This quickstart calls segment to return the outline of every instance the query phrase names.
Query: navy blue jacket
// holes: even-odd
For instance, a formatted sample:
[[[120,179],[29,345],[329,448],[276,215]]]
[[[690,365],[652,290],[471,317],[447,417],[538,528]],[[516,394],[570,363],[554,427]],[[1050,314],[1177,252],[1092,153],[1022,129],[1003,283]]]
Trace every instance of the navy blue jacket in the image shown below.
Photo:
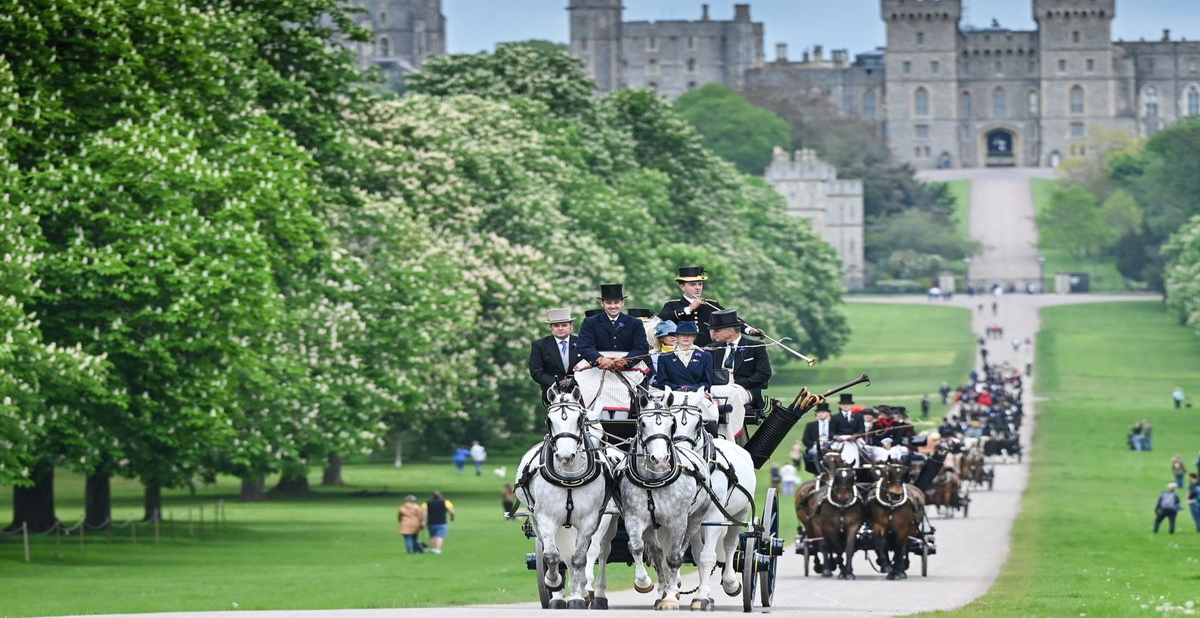
[[[626,357],[641,357],[649,364],[649,345],[642,322],[624,313],[618,315],[616,329],[604,312],[585,318],[581,325],[578,342],[578,351],[583,358],[594,364],[600,356],[600,352],[609,352],[613,351],[626,352]]]
[[[698,349],[693,352],[690,362],[686,367],[675,353],[662,353],[658,358],[656,378],[656,384],[661,387],[670,387],[675,390],[685,386],[693,390],[705,389],[711,391],[713,380],[713,355]]]

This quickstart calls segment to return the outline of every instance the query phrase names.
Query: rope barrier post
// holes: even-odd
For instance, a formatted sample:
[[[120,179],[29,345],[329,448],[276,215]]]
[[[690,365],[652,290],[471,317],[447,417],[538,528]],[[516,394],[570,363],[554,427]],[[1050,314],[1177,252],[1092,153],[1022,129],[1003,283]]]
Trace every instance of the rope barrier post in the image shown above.
[[[28,533],[28,527],[27,522],[22,521],[22,530],[24,549],[25,562],[27,563],[30,562],[30,549]]]

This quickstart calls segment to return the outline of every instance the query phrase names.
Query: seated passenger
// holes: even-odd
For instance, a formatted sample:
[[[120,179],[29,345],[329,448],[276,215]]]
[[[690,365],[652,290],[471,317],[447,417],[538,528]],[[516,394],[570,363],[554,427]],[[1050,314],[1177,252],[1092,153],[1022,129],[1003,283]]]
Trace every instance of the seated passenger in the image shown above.
[[[670,354],[661,354],[658,359],[656,372],[657,384],[661,387],[681,391],[711,391],[713,380],[713,360],[711,354],[694,346],[699,330],[694,322],[684,322],[677,325],[675,332],[676,346]]]

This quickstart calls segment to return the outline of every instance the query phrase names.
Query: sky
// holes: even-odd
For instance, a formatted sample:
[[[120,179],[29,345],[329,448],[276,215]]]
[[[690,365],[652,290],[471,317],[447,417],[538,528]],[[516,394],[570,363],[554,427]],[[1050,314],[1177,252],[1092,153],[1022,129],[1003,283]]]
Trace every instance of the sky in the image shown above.
[[[847,49],[853,54],[869,51],[885,43],[885,32],[877,0],[625,0],[625,21],[654,20],[694,20],[700,17],[702,4],[709,3],[711,18],[721,20],[732,19],[734,3],[750,3],[752,20],[764,23],[766,60],[774,59],[775,43],[788,43],[790,59],[799,59],[803,50],[822,44],[826,50]],[[539,39],[568,42],[567,0],[442,0],[447,22],[448,49],[452,53],[473,53],[492,49],[499,42]],[[1118,0],[1113,39],[1136,40],[1160,40],[1163,28],[1170,28],[1174,39],[1200,40],[1200,12],[1197,0]],[[1021,30],[1033,30],[1032,0],[965,0],[964,25],[988,26],[995,17],[1003,27]]]

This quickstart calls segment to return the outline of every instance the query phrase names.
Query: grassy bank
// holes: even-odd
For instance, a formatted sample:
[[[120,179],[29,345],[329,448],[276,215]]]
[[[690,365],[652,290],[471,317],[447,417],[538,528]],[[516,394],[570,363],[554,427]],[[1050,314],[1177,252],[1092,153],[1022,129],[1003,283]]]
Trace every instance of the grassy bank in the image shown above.
[[[1123,292],[1129,289],[1128,283],[1118,270],[1115,257],[1102,257],[1075,259],[1064,251],[1051,250],[1042,252],[1046,260],[1043,270],[1049,287],[1053,289],[1055,274],[1060,272],[1085,273],[1089,275],[1090,290],[1094,292]],[[1052,195],[1057,185],[1057,181],[1050,179],[1032,179],[1035,211],[1039,212],[1049,204]]]
[[[272,496],[263,504],[237,504],[238,482],[227,477],[191,492],[165,491],[165,511],[176,523],[161,527],[159,544],[153,544],[151,528],[139,528],[136,546],[126,528],[109,535],[89,533],[81,549],[78,536],[34,538],[32,564],[24,564],[20,544],[0,536],[0,570],[5,584],[0,614],[15,616],[164,611],[408,607],[532,601],[537,598],[533,574],[525,569],[523,557],[533,546],[514,524],[501,521],[500,489],[515,471],[516,458],[494,458],[482,477],[458,476],[449,463],[416,464],[397,469],[384,465],[346,466],[346,487],[320,488],[318,471],[310,477],[315,493],[301,497]],[[844,357],[815,367],[781,367],[769,393],[790,398],[802,385],[823,390],[867,372],[875,384],[854,391],[859,401],[905,404],[915,411],[922,392],[934,395],[941,380],[960,381],[969,368],[973,347],[967,311],[945,307],[853,304],[846,307],[854,332]],[[396,528],[395,513],[405,493],[425,498],[434,490],[443,491],[459,510],[444,555],[406,556]],[[56,479],[58,515],[72,525],[82,516],[83,478],[60,472]],[[114,517],[121,521],[141,514],[141,487],[130,481],[114,480]],[[609,575],[615,587],[629,587],[632,569],[615,565]],[[211,512],[217,500],[225,500],[229,522],[216,531]],[[11,489],[0,487],[0,515],[11,513]],[[785,503],[782,524],[786,534],[795,529],[794,514]],[[786,461],[791,442],[784,442],[775,460]],[[505,466],[509,475],[501,479],[490,471]],[[205,509],[205,526],[197,525],[200,507]],[[186,522],[189,508],[193,519],[191,535]],[[766,487],[766,470],[760,472],[760,487]],[[940,416],[941,406],[935,403],[934,416]],[[792,433],[799,440],[802,426]]]
[[[1044,311],[1037,358],[1039,407],[1032,473],[1020,516],[1015,524],[1012,552],[996,585],[983,598],[959,611],[929,615],[968,618],[1079,616],[1098,617],[1153,616],[1163,603],[1181,606],[1190,601],[1200,604],[1197,582],[1200,578],[1200,536],[1187,510],[1179,514],[1177,535],[1151,534],[1154,501],[1171,479],[1169,461],[1173,454],[1182,452],[1190,470],[1200,444],[1198,409],[1173,410],[1169,393],[1177,384],[1192,394],[1199,388],[1200,342],[1154,303],[1131,303],[1052,308]],[[1131,423],[1147,418],[1154,424],[1154,451],[1133,453],[1125,445],[1124,438]]]

